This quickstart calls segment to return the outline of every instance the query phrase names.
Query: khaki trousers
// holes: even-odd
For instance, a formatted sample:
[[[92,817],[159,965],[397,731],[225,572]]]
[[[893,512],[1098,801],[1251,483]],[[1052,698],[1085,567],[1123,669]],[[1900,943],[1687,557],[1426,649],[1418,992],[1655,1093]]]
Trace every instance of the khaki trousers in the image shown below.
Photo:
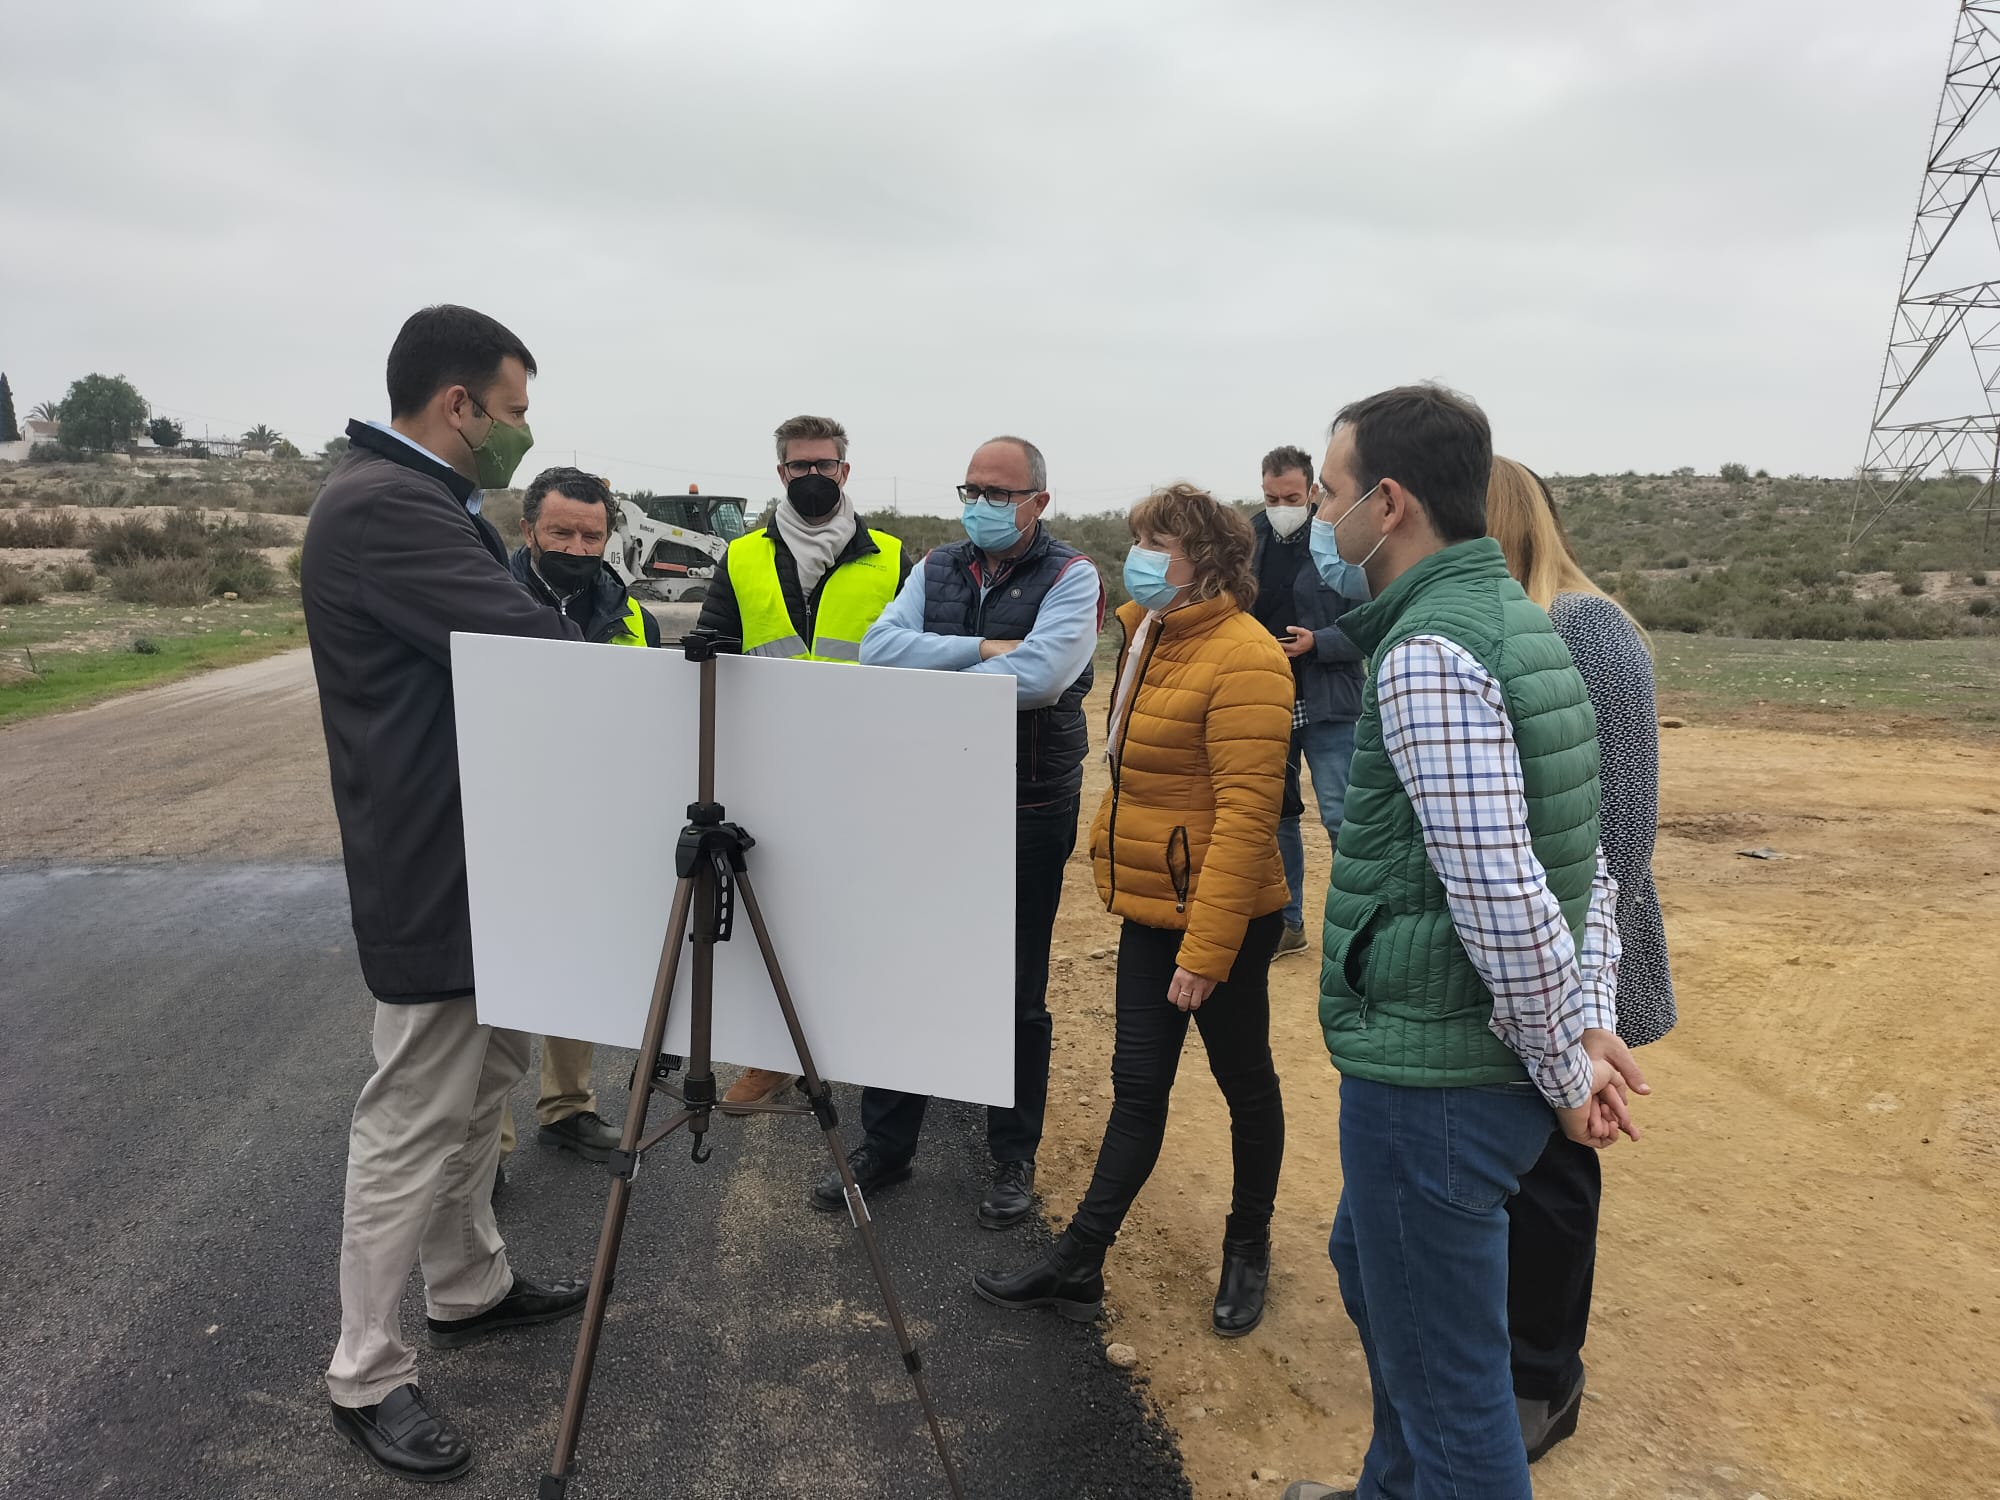
[[[593,1067],[593,1043],[545,1036],[542,1040],[537,1118],[540,1125],[551,1125],[585,1111],[596,1112],[597,1103],[591,1082]],[[500,1155],[511,1155],[517,1143],[512,1110],[502,1111]]]
[[[416,1356],[401,1335],[399,1309],[413,1262],[421,1261],[429,1316],[445,1319],[471,1317],[496,1304],[511,1290],[512,1275],[490,1202],[498,1154],[498,1122],[529,1058],[529,1036],[479,1024],[472,998],[406,1005],[377,1004],[372,1038],[377,1070],[361,1091],[351,1128],[339,1270],[342,1311],[340,1338],[326,1377],[332,1401],[343,1406],[372,1406],[398,1386],[415,1380]]]

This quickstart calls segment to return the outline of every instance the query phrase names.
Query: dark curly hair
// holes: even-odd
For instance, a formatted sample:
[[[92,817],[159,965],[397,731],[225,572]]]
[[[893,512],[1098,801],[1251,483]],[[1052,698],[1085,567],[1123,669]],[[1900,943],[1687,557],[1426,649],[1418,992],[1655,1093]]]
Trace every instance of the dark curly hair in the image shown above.
[[[531,528],[536,523],[545,497],[552,491],[582,503],[599,504],[604,507],[608,524],[614,517],[613,493],[605,479],[572,467],[562,466],[544,470],[533,479],[524,496],[522,512],[523,518]]]
[[[1134,536],[1148,534],[1175,540],[1195,570],[1190,601],[1207,600],[1229,592],[1241,608],[1250,609],[1258,592],[1252,564],[1256,539],[1247,519],[1235,508],[1218,502],[1209,492],[1181,482],[1158,490],[1132,507],[1128,520]]]

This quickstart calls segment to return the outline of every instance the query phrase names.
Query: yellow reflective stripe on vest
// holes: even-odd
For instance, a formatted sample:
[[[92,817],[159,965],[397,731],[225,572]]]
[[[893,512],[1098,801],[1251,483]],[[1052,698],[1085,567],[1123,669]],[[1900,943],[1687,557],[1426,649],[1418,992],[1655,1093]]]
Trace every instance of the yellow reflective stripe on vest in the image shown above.
[[[839,565],[827,579],[821,593],[814,641],[810,646],[798,635],[785,602],[775,563],[775,546],[765,528],[734,540],[729,546],[728,573],[738,602],[745,655],[853,663],[859,662],[861,638],[894,597],[900,581],[901,542],[895,537],[871,529],[869,535],[878,550]]]
[[[628,606],[619,630],[609,637],[608,644],[643,647],[647,644],[644,608],[635,600],[628,599]]]

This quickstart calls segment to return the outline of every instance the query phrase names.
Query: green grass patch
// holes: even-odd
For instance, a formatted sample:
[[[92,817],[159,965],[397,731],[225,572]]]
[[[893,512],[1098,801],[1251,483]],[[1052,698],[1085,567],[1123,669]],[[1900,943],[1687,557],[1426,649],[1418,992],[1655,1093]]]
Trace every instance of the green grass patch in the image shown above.
[[[1831,641],[1746,639],[1661,633],[1654,636],[1661,711],[1723,716],[1771,709],[1825,716],[1831,729],[1844,717],[1878,715],[1934,719],[1942,727],[1981,734],[2000,734],[2000,636],[1928,641]]]
[[[219,602],[190,609],[126,604],[101,595],[87,600],[54,600],[0,611],[0,665],[8,669],[0,683],[0,725],[48,712],[81,707],[131,689],[167,683],[205,669],[240,664],[305,644],[305,626],[295,597],[248,603]]]

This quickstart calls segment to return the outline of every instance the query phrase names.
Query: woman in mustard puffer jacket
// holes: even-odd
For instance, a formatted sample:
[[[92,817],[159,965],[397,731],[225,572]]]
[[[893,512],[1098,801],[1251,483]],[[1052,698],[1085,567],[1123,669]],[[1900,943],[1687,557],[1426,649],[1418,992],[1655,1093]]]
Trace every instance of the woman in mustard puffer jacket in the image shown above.
[[[1269,1045],[1268,967],[1279,939],[1288,892],[1276,840],[1295,701],[1294,675],[1278,643],[1250,614],[1254,536],[1245,517],[1192,486],[1175,485],[1135,505],[1125,582],[1133,600],[1117,612],[1127,638],[1112,695],[1107,746],[1112,782],[1096,815],[1090,842],[1097,885],[1109,911],[1123,918],[1117,967],[1114,1102],[1092,1182],[1070,1225],[1047,1256],[1015,1274],[975,1276],[982,1297],[1008,1307],[1051,1307],[1082,1321],[1102,1311],[1102,1260],[1158,1157],[1189,1017],[1193,1015],[1231,1114],[1234,1184],[1212,1326],[1225,1337],[1247,1334],[1261,1320],[1269,1265],[1268,1233],[1283,1152],[1283,1109]]]

